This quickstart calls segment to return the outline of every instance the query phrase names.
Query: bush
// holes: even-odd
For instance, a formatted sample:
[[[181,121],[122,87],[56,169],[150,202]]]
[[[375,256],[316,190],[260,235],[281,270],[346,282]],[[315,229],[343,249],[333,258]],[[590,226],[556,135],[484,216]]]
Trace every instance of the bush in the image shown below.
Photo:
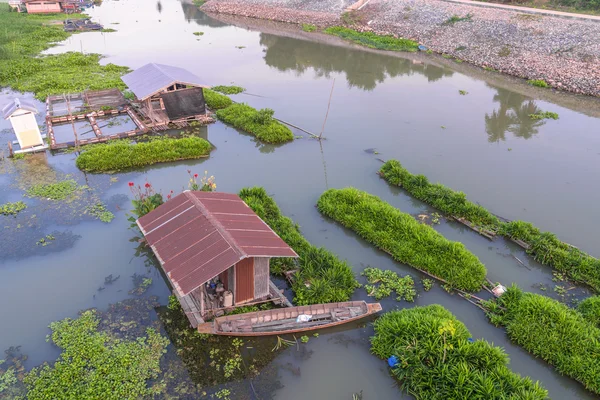
[[[120,140],[103,144],[93,145],[86,148],[76,161],[76,165],[80,170],[90,172],[99,172],[116,171],[149,165],[162,162],[168,162],[180,160],[207,157],[213,146],[207,141],[198,137],[177,138],[164,138],[156,138],[148,142],[133,144],[126,140]]]
[[[267,143],[280,143],[293,140],[293,135],[290,129],[278,122],[272,119],[272,110],[267,109],[257,110],[245,104],[234,104],[226,108],[216,111],[217,118],[237,128],[253,134],[260,140]]]
[[[560,374],[569,376],[580,382],[588,389],[600,394],[600,330],[587,320],[578,312],[555,300],[541,295],[525,292],[513,285],[500,297],[494,302],[490,302],[486,304],[490,321],[496,325],[505,326],[507,333],[511,340],[522,347],[535,356],[541,358],[554,366]]]
[[[274,200],[269,196],[263,188],[256,187],[242,189],[239,194],[249,207],[253,209],[286,243],[293,248],[300,257],[297,266],[294,259],[286,258],[279,258],[271,259],[271,273],[280,274],[288,270],[298,269],[292,287],[295,295],[294,302],[299,305],[303,305],[345,301],[349,300],[355,289],[359,286],[351,267],[347,262],[341,260],[334,254],[323,248],[318,248],[310,244],[301,234],[298,226],[289,218],[282,215]]]
[[[502,349],[482,340],[469,343],[471,335],[467,328],[448,311],[438,304],[429,306],[388,312],[374,322],[375,334],[371,339],[371,351],[381,358],[386,359],[393,355],[397,357],[399,365],[392,369],[393,376],[401,382],[402,389],[419,399],[437,400],[456,399],[530,399],[547,399],[547,391],[527,377],[522,377],[508,369],[508,357]]]
[[[499,226],[500,220],[483,207],[467,200],[466,195],[462,192],[457,192],[439,183],[431,184],[424,175],[413,175],[407,170],[396,160],[390,160],[385,163],[379,171],[381,176],[389,183],[393,185],[402,187],[414,197],[426,203],[451,216],[462,217],[476,225],[488,228],[495,229]]]
[[[582,301],[578,304],[577,309],[583,316],[587,320],[593,324],[600,328],[600,296],[594,296],[586,299]]]
[[[366,47],[383,50],[414,52],[418,50],[418,43],[408,39],[399,38],[389,35],[378,35],[371,32],[359,32],[355,30],[338,26],[334,26],[324,30],[325,33],[340,37]]]
[[[225,108],[231,106],[233,102],[230,98],[222,94],[209,89],[203,89],[204,98],[209,109],[213,110],[217,110]]]
[[[476,256],[467,250],[462,243],[449,241],[429,226],[419,223],[410,215],[400,211],[377,197],[353,188],[331,189],[323,193],[319,199],[317,205],[320,212],[354,231],[369,242],[390,254],[395,260],[428,272],[447,281],[453,287],[468,291],[478,291],[485,282],[486,269]]]

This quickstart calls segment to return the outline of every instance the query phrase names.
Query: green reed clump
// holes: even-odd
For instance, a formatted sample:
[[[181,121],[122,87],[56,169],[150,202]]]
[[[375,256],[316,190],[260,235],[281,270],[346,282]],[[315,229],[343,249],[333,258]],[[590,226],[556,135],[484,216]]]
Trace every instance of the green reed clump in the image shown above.
[[[425,175],[414,175],[407,170],[397,160],[389,160],[381,168],[379,172],[382,177],[389,183],[393,185],[400,186],[416,198],[432,206],[449,215],[464,218],[476,225],[491,228],[497,227],[500,223],[499,219],[483,207],[467,200],[466,195],[462,192],[455,191],[439,183],[431,184]]]
[[[5,216],[18,214],[21,211],[27,208],[27,206],[24,202],[20,201],[16,201],[18,202],[8,202],[0,205],[0,215],[5,215]]]
[[[118,171],[131,168],[141,167],[157,163],[207,157],[212,149],[212,145],[204,139],[194,136],[182,138],[155,138],[150,141],[133,144],[126,140],[121,140],[95,145],[85,148],[81,155],[76,158],[76,165],[80,170],[88,172],[99,172]]]
[[[382,359],[386,359],[393,355],[397,357],[399,364],[392,371],[393,376],[400,381],[402,389],[419,399],[437,400],[456,399],[480,399],[493,400],[518,399],[541,400],[547,398],[548,392],[538,383],[514,373],[508,368],[509,360],[504,350],[483,340],[468,342],[471,335],[463,323],[440,305],[429,306],[388,312],[374,322],[375,334],[371,339],[371,351]]]
[[[369,284],[365,285],[364,287],[369,296],[373,296],[377,300],[390,296],[394,290],[397,296],[396,300],[400,301],[404,300],[409,302],[413,302],[416,295],[416,291],[414,287],[414,282],[411,276],[409,275],[402,277],[396,272],[389,270],[383,270],[376,268],[366,267],[361,274],[366,277]]]
[[[521,221],[513,221],[501,225],[500,233],[511,238],[520,240],[526,243],[530,246],[527,252],[533,256],[535,260],[543,264],[549,265],[556,270],[566,273],[573,280],[587,284],[595,290],[600,292],[600,260],[589,255],[576,248],[561,241],[552,233],[548,232],[542,232],[530,223]]]
[[[600,296],[592,296],[582,301],[577,305],[577,309],[583,316],[587,320],[593,324],[600,328]]]
[[[499,299],[485,303],[488,317],[493,324],[504,326],[510,339],[535,356],[540,358],[553,365],[560,374],[568,376],[580,382],[588,389],[600,394],[600,330],[592,323],[588,321],[577,311],[555,300],[545,296],[525,292],[513,285]]]
[[[447,281],[453,287],[468,291],[479,291],[485,281],[486,273],[485,267],[474,254],[468,251],[462,243],[449,241],[429,226],[419,223],[410,215],[402,212],[377,197],[353,188],[331,189],[324,192],[319,199],[317,205],[320,212],[354,231],[360,236],[377,247],[389,253],[395,260],[428,272]]]
[[[209,109],[213,110],[217,110],[225,108],[230,106],[234,103],[230,98],[222,94],[212,90],[208,89],[204,89],[203,92],[206,103]]]
[[[292,287],[295,295],[294,302],[299,305],[303,305],[345,301],[349,300],[354,291],[359,285],[350,266],[347,262],[340,260],[337,256],[326,249],[313,246],[300,233],[299,226],[289,218],[282,215],[276,203],[266,192],[263,187],[243,188],[239,194],[249,207],[253,209],[286,243],[293,248],[300,257],[298,261],[288,258],[275,258],[270,260],[271,273],[281,274],[289,270],[297,269]]]
[[[211,88],[214,92],[215,91],[228,95],[231,95],[243,93],[246,89],[240,86],[233,86],[219,85],[218,86],[214,86]]]
[[[559,115],[557,113],[553,112],[544,111],[540,111],[540,112],[533,114],[529,114],[529,118],[534,120],[551,119],[555,120],[559,119]]]
[[[37,197],[44,198],[52,200],[65,200],[76,192],[78,188],[77,182],[73,180],[67,180],[59,182],[48,184],[41,184],[35,185],[29,188],[26,193],[26,196],[31,197]]]
[[[526,82],[530,85],[543,88],[547,88],[549,87],[548,83],[544,80],[540,79],[537,79],[533,80],[529,80]]]
[[[366,47],[383,50],[413,52],[417,51],[418,47],[418,43],[408,39],[399,38],[389,35],[378,35],[372,32],[360,32],[353,29],[337,26],[324,29],[324,32],[358,44]]]
[[[226,108],[216,111],[217,118],[239,129],[253,134],[260,140],[267,143],[280,143],[293,140],[294,136],[291,130],[273,118],[273,110],[267,109],[257,110],[245,104],[234,104]]]

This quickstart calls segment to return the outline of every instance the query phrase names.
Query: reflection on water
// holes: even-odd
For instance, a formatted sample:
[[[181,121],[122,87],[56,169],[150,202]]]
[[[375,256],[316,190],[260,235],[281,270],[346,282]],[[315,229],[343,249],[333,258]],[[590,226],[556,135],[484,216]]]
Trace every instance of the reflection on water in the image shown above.
[[[545,120],[535,120],[529,117],[530,114],[541,112],[532,98],[501,88],[494,88],[497,92],[493,98],[494,102],[499,102],[499,107],[490,114],[486,113],[485,117],[486,131],[488,135],[488,141],[493,142],[506,141],[505,133],[510,132],[516,137],[527,139],[538,133],[538,128],[545,124]]]
[[[393,57],[319,43],[296,39],[282,37],[265,33],[260,33],[260,44],[266,46],[264,58],[266,64],[281,71],[295,71],[299,75],[310,69],[315,70],[315,77],[330,77],[331,72],[344,72],[349,86],[371,91],[379,84],[390,78],[414,74],[421,74],[427,77],[428,82],[434,82],[453,75],[453,71],[435,66],[405,59]]]

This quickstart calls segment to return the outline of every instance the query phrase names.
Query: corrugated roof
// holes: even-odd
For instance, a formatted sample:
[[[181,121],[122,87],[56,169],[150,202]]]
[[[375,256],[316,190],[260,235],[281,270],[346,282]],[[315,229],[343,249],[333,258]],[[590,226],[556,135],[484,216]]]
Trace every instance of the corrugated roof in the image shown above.
[[[137,223],[174,287],[182,297],[186,295],[244,258],[255,257],[299,257],[290,247],[235,194],[213,192],[185,191],[139,219]]]
[[[9,103],[3,107],[2,112],[4,119],[8,119],[13,113],[20,109],[26,110],[35,113],[39,112],[38,111],[35,105],[26,101],[22,101],[16,97],[13,102]]]
[[[163,90],[176,83],[198,87],[209,88],[209,86],[204,85],[200,78],[194,74],[182,68],[160,64],[153,63],[149,63],[122,77],[122,79],[132,92],[136,95],[139,100],[144,100],[154,94]]]

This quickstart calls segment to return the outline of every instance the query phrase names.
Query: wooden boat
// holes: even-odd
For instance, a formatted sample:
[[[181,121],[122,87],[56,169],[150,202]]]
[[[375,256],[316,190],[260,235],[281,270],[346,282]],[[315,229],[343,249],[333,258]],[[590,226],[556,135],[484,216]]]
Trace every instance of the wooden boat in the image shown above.
[[[283,308],[219,317],[210,322],[198,325],[198,332],[218,335],[241,336],[262,336],[294,333],[326,328],[339,325],[358,320],[383,310],[379,303],[368,303],[362,301],[343,302]]]

